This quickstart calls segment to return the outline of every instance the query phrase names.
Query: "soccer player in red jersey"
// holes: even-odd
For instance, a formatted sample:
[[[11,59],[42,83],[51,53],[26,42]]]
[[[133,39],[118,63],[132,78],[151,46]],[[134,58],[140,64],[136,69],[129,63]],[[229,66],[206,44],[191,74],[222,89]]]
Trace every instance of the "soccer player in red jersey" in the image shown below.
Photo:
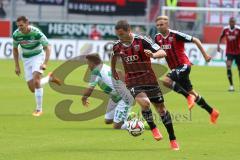
[[[159,16],[156,20],[156,27],[160,33],[156,34],[155,38],[155,42],[163,49],[164,49],[167,54],[165,58],[169,67],[171,70],[163,80],[163,84],[167,87],[172,89],[176,92],[181,94],[186,97],[188,101],[188,106],[190,110],[194,106],[194,102],[196,103],[204,109],[210,114],[210,121],[215,124],[219,114],[219,112],[215,109],[214,109],[206,102],[202,96],[200,96],[193,88],[189,76],[191,69],[191,63],[185,53],[184,48],[184,42],[191,42],[195,43],[200,50],[203,56],[208,63],[212,59],[206,52],[202,46],[200,40],[196,38],[186,34],[173,30],[169,29],[169,21],[167,16]]]
[[[160,47],[148,38],[142,36],[136,35],[131,32],[130,26],[127,21],[121,20],[117,22],[115,28],[116,34],[119,39],[113,46],[113,55],[111,60],[112,74],[115,79],[119,79],[118,75],[116,71],[116,63],[118,58],[121,58],[125,72],[125,81],[128,88],[138,104],[141,106],[142,114],[144,118],[147,122],[151,129],[153,136],[156,140],[161,140],[162,136],[155,124],[153,118],[152,112],[150,106],[151,102],[155,106],[156,110],[160,116],[164,125],[166,128],[169,135],[170,143],[172,150],[179,150],[179,146],[176,139],[170,114],[165,108],[163,96],[159,86],[155,75],[151,66],[151,58],[162,58],[166,56],[165,51],[160,49]]]
[[[227,73],[228,79],[230,84],[229,91],[234,91],[234,87],[232,79],[232,74],[231,67],[234,59],[238,67],[239,75],[239,80],[240,78],[240,26],[238,26],[236,25],[236,21],[232,16],[229,20],[229,25],[225,27],[224,28],[221,35],[219,39],[218,46],[218,51],[220,51],[220,44],[223,38],[225,37],[226,39],[226,55],[227,59],[226,63],[227,69]]]

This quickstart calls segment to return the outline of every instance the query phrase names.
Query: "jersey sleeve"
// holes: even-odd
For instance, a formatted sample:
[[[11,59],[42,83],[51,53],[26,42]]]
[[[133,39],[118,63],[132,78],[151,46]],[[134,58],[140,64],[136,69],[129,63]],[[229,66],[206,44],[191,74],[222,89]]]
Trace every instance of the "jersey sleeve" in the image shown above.
[[[18,47],[19,43],[20,42],[17,42],[13,37],[13,47],[16,48]]]
[[[160,46],[157,44],[153,42],[153,40],[145,36],[145,38],[144,36],[142,40],[143,44],[143,48],[146,49],[151,50],[153,52],[158,52],[156,51],[160,50]]]
[[[40,33],[41,38],[40,36],[40,42],[42,45],[43,46],[48,46],[49,44],[47,37],[41,32]]]
[[[118,44],[114,44],[112,48],[112,56],[116,56],[119,55],[120,51],[119,45]]]
[[[180,32],[177,31],[175,34],[176,34],[176,39],[184,42],[192,42],[193,37],[187,34]]]
[[[94,69],[91,73],[89,84],[90,87],[95,87],[98,83],[99,79],[100,81],[101,76],[100,71],[98,69]]]

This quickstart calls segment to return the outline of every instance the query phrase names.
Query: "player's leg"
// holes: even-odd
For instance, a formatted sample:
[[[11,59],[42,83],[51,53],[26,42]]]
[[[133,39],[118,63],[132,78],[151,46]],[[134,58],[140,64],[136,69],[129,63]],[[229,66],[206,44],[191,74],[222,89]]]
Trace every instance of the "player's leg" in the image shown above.
[[[114,120],[113,128],[118,129],[127,129],[127,123],[128,115],[131,109],[131,106],[126,104],[123,100],[120,100],[117,104],[115,111],[114,118],[113,122]]]
[[[233,60],[233,56],[229,54],[225,55],[227,56],[226,65],[227,71],[227,75],[229,82],[230,86],[228,91],[234,91],[234,87],[232,77],[232,72],[231,68]]]
[[[154,139],[156,139],[158,141],[162,139],[162,135],[159,131],[155,123],[154,123],[152,111],[150,107],[151,102],[150,101],[147,95],[144,91],[147,88],[141,87],[133,87],[129,89],[132,95],[135,99],[138,104],[139,104],[141,108],[141,112],[143,117],[149,126],[152,132]]]
[[[43,64],[44,60],[44,54],[40,54],[31,58],[32,73],[33,77],[34,90],[36,105],[36,109],[34,113],[33,111],[33,116],[40,116],[42,113],[43,107],[42,109],[43,97],[43,89],[41,85],[41,80],[43,72],[44,71],[40,69],[41,64]]]
[[[33,74],[33,82],[35,90],[34,91],[35,94],[36,108],[35,112],[32,114],[35,116],[40,116],[42,114],[42,110],[43,96],[43,88],[41,86],[41,82],[40,84],[41,78],[42,73],[38,72],[39,71],[34,71]]]
[[[35,87],[34,86],[33,79],[32,79],[28,81],[27,80],[27,84],[29,89],[33,94],[35,91]]]
[[[50,82],[49,81],[53,82],[59,85],[61,85],[61,81],[50,73],[51,74],[49,74],[46,76],[40,79],[40,84],[42,87],[46,84]],[[27,81],[27,84],[29,89],[33,94],[35,91],[35,87],[33,79],[33,75],[32,77],[31,75],[32,79]]]
[[[164,77],[163,82],[164,86],[165,86],[173,90],[178,93],[183,95],[183,96],[187,98],[189,96],[188,92],[185,91],[176,81],[175,79],[175,81],[170,78],[169,73],[168,75]]]
[[[29,90],[33,93],[34,93],[35,89],[33,81],[32,66],[31,59],[23,59],[23,60],[24,76],[28,86]]]
[[[161,118],[162,122],[164,125],[168,133],[170,142],[170,145],[173,150],[179,150],[179,146],[176,140],[176,136],[175,135],[172,121],[171,116],[169,112],[170,111],[167,111],[165,107],[164,102],[158,103],[154,103],[158,101],[157,99],[153,100],[152,102]]]
[[[173,90],[178,93],[183,95],[187,100],[189,109],[191,109],[194,105],[195,97],[193,95],[189,94],[187,90],[181,85],[185,83],[180,83],[186,79],[189,79],[190,70],[191,70],[190,66],[185,65],[181,67],[180,67],[175,70],[174,70],[167,74],[163,81],[164,86],[165,86]]]
[[[214,108],[209,105],[204,98],[195,91],[192,89],[193,90],[189,91],[189,94],[193,94],[196,98],[195,102],[203,109],[207,111],[209,113],[210,117],[210,119],[211,123],[215,124],[219,115],[219,112]]]
[[[168,133],[171,146],[171,148],[175,150],[179,150],[179,147],[176,141],[176,137],[174,133],[173,125],[170,113],[166,109],[164,103],[164,99],[161,91],[159,86],[151,86],[147,92],[146,91],[148,98],[149,96],[150,101],[154,106],[157,112],[161,118],[164,125]]]
[[[115,109],[117,105],[117,103],[116,103],[110,98],[108,102],[108,103],[105,115],[105,124],[112,124],[113,122],[114,117]]]

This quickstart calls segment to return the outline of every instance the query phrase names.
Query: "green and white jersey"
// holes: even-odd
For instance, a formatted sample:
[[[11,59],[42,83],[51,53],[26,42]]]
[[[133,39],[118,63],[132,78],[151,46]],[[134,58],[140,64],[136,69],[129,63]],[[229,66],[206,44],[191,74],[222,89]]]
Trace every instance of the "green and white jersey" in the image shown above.
[[[121,97],[116,91],[113,86],[113,84],[112,79],[113,81],[111,69],[108,65],[102,64],[98,66],[93,70],[92,70],[90,79],[89,86],[94,87],[97,85],[106,93],[108,94],[115,103],[122,99]]]
[[[48,46],[49,43],[47,37],[37,28],[32,26],[28,26],[30,27],[30,32],[26,34],[23,34],[18,28],[13,34],[13,45],[16,49],[17,48],[19,44],[20,45],[22,49],[22,55],[24,58],[28,58],[39,54],[43,51],[43,47],[46,46]]]

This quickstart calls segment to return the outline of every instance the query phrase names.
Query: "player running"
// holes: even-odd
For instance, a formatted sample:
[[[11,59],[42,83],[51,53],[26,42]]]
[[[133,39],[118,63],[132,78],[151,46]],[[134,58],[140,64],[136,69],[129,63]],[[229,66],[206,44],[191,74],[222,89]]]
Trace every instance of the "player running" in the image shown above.
[[[182,95],[187,98],[189,110],[193,108],[195,102],[202,108],[206,110],[210,115],[210,121],[215,124],[219,115],[219,112],[208,104],[201,95],[194,90],[193,91],[193,87],[189,78],[189,76],[191,69],[191,63],[185,53],[184,48],[184,42],[191,42],[195,43],[200,50],[203,56],[208,63],[212,59],[205,51],[199,39],[183,33],[173,30],[169,29],[169,21],[167,16],[159,16],[156,20],[156,26],[159,32],[155,37],[155,41],[160,47],[166,51],[167,55],[165,58],[169,67],[171,70],[163,80],[163,84],[167,87]]]
[[[221,50],[220,45],[221,42],[224,37],[226,37],[226,55],[227,59],[226,63],[227,71],[227,75],[230,85],[228,92],[229,91],[234,91],[234,87],[232,78],[232,74],[231,67],[234,60],[235,60],[236,63],[238,68],[239,76],[239,80],[240,78],[240,26],[238,26],[237,27],[235,18],[231,17],[229,20],[229,25],[225,27],[224,28],[220,37],[219,38],[217,49],[219,51]]]
[[[92,93],[97,84],[105,93],[107,93],[108,94],[110,98],[108,103],[107,110],[105,116],[105,123],[108,124],[112,124],[113,122],[113,128],[118,129],[127,129],[127,122],[128,114],[131,109],[131,105],[133,104],[134,100],[129,91],[124,90],[125,86],[120,80],[118,81],[113,81],[111,69],[108,65],[102,63],[102,61],[98,55],[99,54],[91,54],[86,56],[88,66],[91,71],[89,86],[86,90],[84,90],[82,99],[82,103],[84,106],[88,106],[89,102],[88,103],[88,98]],[[119,93],[119,90],[116,90],[114,86],[121,87],[120,92],[122,91],[123,94]]]
[[[24,65],[25,78],[27,82],[29,88],[31,92],[35,93],[36,105],[36,109],[33,113],[33,116],[38,116],[42,115],[43,90],[42,86],[50,81],[60,85],[60,80],[53,76],[50,72],[47,77],[41,78],[44,70],[46,69],[50,54],[50,50],[48,41],[45,35],[38,29],[30,25],[29,26],[29,21],[26,16],[21,16],[17,18],[17,25],[18,29],[13,33],[13,52],[15,64],[15,73],[19,76],[21,73],[19,62],[19,55],[18,46],[20,46],[22,50],[22,54],[21,54]]]
[[[170,114],[165,108],[163,96],[154,73],[151,66],[151,62],[150,58],[161,58],[166,56],[165,51],[160,49],[160,47],[149,39],[148,38],[136,35],[131,32],[130,26],[126,20],[121,20],[117,22],[115,28],[115,32],[119,39],[113,47],[113,54],[111,62],[111,66],[114,79],[119,79],[118,74],[116,71],[116,63],[119,56],[122,60],[125,72],[125,81],[128,88],[138,104],[141,106],[142,114],[144,118],[147,122],[151,129],[153,136],[156,140],[162,140],[162,135],[159,131],[154,122],[152,112],[150,106],[151,102],[155,106],[156,110],[160,116],[164,125],[166,128],[169,135],[170,143],[172,150],[179,150],[179,146],[176,139]]]

